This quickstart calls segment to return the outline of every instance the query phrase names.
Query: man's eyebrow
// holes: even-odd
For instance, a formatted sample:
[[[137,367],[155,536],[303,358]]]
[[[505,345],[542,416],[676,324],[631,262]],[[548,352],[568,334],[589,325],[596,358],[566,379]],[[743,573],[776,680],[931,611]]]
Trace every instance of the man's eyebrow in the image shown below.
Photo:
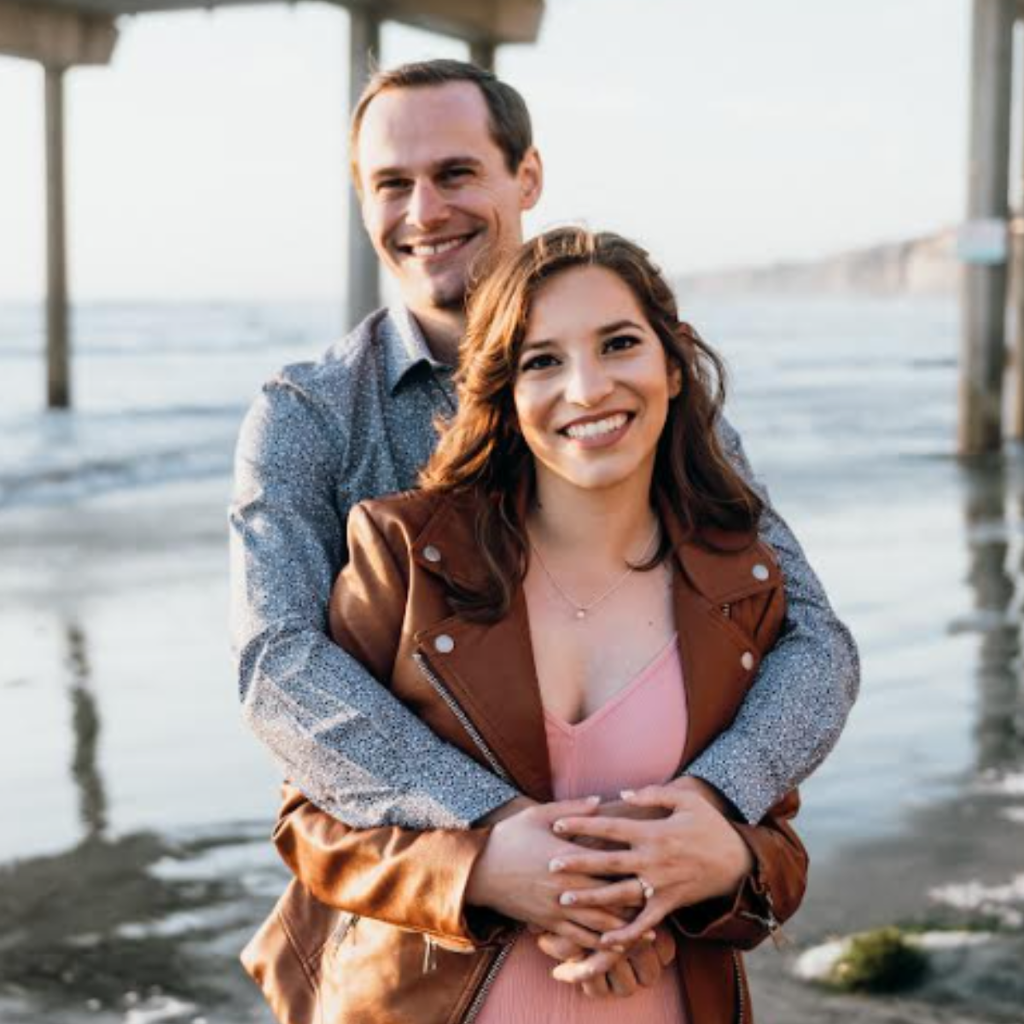
[[[471,167],[475,169],[482,166],[482,162],[477,158],[470,156],[452,156],[436,162],[430,169],[433,174],[456,167]],[[369,174],[370,180],[375,181],[391,178],[403,178],[411,176],[412,172],[408,168],[397,166],[387,166],[371,170]]]
[[[437,170],[449,169],[454,166],[467,166],[477,168],[482,167],[482,161],[472,156],[467,155],[448,157],[434,165]]]
[[[373,169],[369,174],[370,181],[376,181],[389,178],[399,178],[408,175],[408,171],[400,167],[384,167]]]

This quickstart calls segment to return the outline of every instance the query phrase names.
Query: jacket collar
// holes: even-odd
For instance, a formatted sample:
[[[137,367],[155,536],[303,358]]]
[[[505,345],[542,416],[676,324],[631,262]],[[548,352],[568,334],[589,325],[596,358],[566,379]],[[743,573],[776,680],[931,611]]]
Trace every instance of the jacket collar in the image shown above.
[[[759,663],[759,653],[721,610],[725,604],[780,584],[778,565],[753,536],[709,530],[698,539],[687,538],[674,511],[662,501],[658,509],[675,553],[673,599],[686,689],[688,733],[681,767],[694,758],[732,719],[737,702],[737,686],[745,686]],[[543,710],[532,649],[527,604],[520,586],[508,615],[494,624],[475,623],[454,615],[419,632],[416,638],[425,657],[473,723],[486,745],[523,792],[544,803],[553,798]],[[471,500],[451,496],[441,502],[414,542],[413,558],[420,569],[463,586],[479,585],[484,573],[477,549]],[[517,510],[525,514],[531,490],[526,483],[517,491]],[[435,641],[443,635],[455,642],[445,655],[437,656]]]

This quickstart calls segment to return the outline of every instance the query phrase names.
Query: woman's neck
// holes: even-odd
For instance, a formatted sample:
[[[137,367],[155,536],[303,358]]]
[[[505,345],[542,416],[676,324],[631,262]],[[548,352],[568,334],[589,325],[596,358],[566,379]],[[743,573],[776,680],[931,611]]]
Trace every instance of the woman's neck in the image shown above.
[[[527,524],[534,540],[547,550],[554,549],[567,556],[584,552],[594,564],[620,565],[651,555],[650,542],[656,528],[656,517],[650,503],[650,485],[638,486],[635,479],[625,482],[624,486],[598,489],[584,489],[568,483],[563,479],[538,472],[535,502]]]

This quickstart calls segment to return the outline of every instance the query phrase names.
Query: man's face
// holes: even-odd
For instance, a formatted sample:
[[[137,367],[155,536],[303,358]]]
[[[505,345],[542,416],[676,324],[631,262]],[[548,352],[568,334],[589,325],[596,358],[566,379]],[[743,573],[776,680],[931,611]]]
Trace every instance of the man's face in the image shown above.
[[[374,98],[365,112],[357,145],[364,224],[381,262],[396,278],[404,300],[411,309],[461,309],[473,262],[497,248],[516,247],[522,242],[522,214],[539,200],[542,178],[538,154],[531,149],[515,173],[508,170],[504,155],[490,135],[486,102],[479,88],[472,82],[454,82],[436,86],[387,90]]]

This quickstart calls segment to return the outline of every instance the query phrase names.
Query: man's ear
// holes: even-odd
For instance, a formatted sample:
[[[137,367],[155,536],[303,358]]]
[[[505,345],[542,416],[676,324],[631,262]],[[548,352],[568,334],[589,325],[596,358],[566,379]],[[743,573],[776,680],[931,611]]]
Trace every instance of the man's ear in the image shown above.
[[[521,210],[525,211],[533,209],[539,201],[543,188],[543,166],[539,152],[536,147],[531,147],[524,156],[517,171],[517,178],[520,190],[520,200]]]

